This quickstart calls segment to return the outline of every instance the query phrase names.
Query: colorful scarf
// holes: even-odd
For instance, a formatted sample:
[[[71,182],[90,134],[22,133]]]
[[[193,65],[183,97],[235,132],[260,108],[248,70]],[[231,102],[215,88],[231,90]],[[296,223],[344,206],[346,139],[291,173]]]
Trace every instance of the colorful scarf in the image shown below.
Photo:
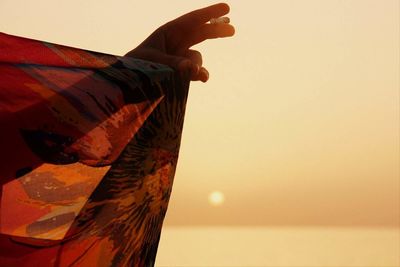
[[[0,252],[0,266],[14,267],[81,266],[153,266],[155,259],[163,221],[171,191],[178,155],[189,83],[189,75],[175,72],[167,66],[141,60],[104,54],[0,33]]]

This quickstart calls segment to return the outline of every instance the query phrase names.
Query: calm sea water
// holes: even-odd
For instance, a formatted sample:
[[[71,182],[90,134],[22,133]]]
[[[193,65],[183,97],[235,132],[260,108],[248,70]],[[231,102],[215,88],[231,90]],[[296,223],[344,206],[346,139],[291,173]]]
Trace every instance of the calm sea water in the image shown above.
[[[164,227],[162,233],[157,256],[156,266],[160,267],[175,266],[188,266],[192,267],[203,266],[230,266],[245,267],[249,266],[282,267],[387,267],[400,266],[400,228],[353,228],[303,227],[175,227]]]

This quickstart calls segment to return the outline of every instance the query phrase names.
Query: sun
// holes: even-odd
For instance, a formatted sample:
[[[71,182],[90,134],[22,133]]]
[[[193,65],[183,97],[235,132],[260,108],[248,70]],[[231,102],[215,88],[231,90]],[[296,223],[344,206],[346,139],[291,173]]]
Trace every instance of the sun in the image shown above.
[[[219,206],[223,204],[225,200],[224,194],[222,192],[218,191],[214,191],[210,193],[208,199],[210,204],[214,206]]]

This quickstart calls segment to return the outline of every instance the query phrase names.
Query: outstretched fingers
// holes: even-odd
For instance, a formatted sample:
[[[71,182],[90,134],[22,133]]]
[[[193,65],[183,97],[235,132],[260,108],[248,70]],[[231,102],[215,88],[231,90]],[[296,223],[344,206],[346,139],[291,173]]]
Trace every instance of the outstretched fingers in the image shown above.
[[[229,24],[229,17],[222,17],[229,12],[229,6],[224,2],[193,11],[182,16],[160,27],[141,44],[126,55],[165,64],[179,71],[190,71],[192,81],[201,81],[206,82],[209,77],[209,73],[202,65],[202,59],[201,54],[197,51],[188,49],[191,47],[208,39],[232,36],[235,32],[234,27]]]
[[[212,5],[201,9],[195,10],[180,17],[168,23],[172,27],[177,27],[183,30],[189,30],[197,27],[209,21],[213,18],[217,18],[229,13],[230,7],[225,3],[220,3],[218,4]]]

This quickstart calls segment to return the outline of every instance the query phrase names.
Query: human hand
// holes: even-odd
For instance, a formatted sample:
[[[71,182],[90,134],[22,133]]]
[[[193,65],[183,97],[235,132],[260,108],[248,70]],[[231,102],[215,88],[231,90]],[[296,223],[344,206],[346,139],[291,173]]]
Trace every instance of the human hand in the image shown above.
[[[229,12],[229,6],[224,3],[220,3],[190,12],[161,26],[137,47],[126,54],[126,56],[147,60],[167,65],[176,70],[181,71],[190,71],[192,81],[200,80],[205,83],[209,77],[209,73],[202,65],[202,56],[200,52],[195,50],[189,49],[194,45],[210,39],[233,36],[235,31],[234,27],[228,23],[217,23],[213,24],[207,23],[213,18],[221,17]]]

